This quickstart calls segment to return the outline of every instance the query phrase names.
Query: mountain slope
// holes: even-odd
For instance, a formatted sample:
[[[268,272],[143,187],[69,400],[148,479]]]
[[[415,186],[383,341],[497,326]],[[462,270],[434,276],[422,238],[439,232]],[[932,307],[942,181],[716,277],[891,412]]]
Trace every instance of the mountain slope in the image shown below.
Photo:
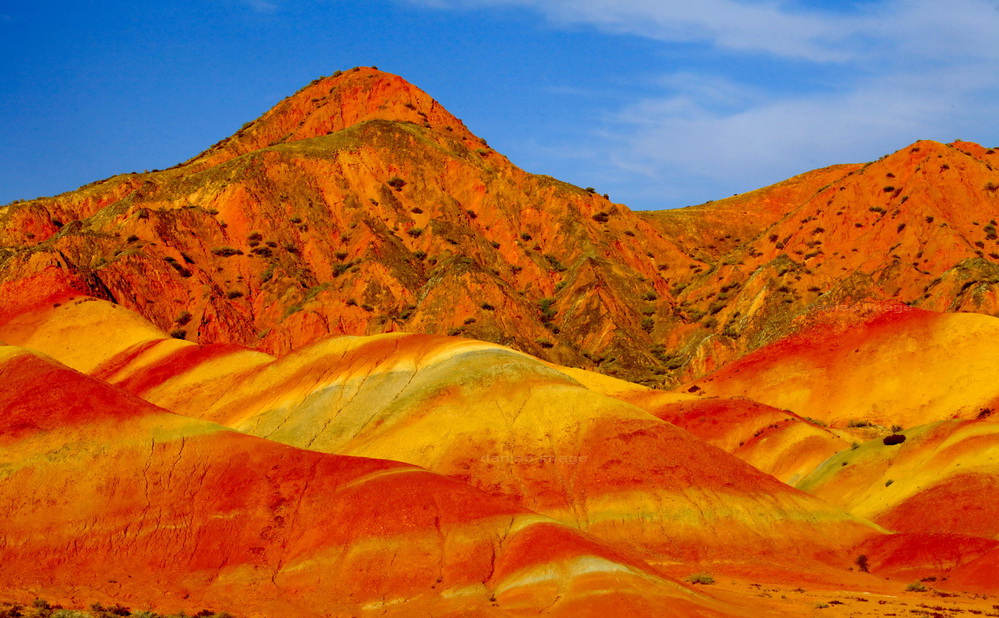
[[[726,615],[722,605],[659,576],[636,558],[609,548],[569,528],[452,480],[395,462],[327,455],[300,450],[239,434],[213,424],[167,413],[127,394],[17,348],[0,345],[0,461],[4,567],[0,572],[0,587],[59,597],[79,592],[146,605],[195,608],[211,605],[270,615],[440,615],[447,613],[499,616],[543,612],[547,615],[599,615],[617,606],[637,615],[702,615]]]
[[[548,360],[661,386],[712,371],[729,360],[794,331],[794,318],[845,299],[888,298],[933,309],[997,313],[995,294],[999,175],[994,152],[973,144],[921,142],[869,165],[841,165],[811,172],[767,188],[696,207],[658,213],[635,213],[593,192],[522,171],[493,150],[427,94],[394,75],[362,67],[317,80],[205,152],[169,170],[117,176],[56,197],[16,202],[0,209],[0,287],[43,279],[47,290],[85,294],[118,302],[178,337],[205,343],[237,343],[281,354],[328,334],[371,334],[399,331],[462,335],[511,346]]]
[[[684,389],[715,396],[743,396],[839,427],[872,423],[888,428],[895,424],[907,428],[950,418],[975,418],[985,409],[995,409],[999,390],[996,386],[997,372],[991,343],[999,333],[999,318],[970,314],[942,314],[896,306],[881,306],[870,309],[860,305],[844,305],[844,310],[815,316],[811,326],[797,334],[755,351]]]
[[[106,361],[91,370],[94,375],[166,409],[218,423],[246,433],[316,451],[407,462],[442,473],[616,543],[650,552],[650,560],[674,561],[731,559],[751,554],[808,568],[876,533],[878,529],[796,491],[719,450],[637,408],[584,387],[579,381],[526,355],[490,344],[436,336],[392,335],[335,338],[317,342],[279,359],[231,345],[198,346],[163,337],[147,340],[145,330],[138,330],[132,343],[108,339],[109,348],[92,353]],[[33,333],[47,331],[46,322],[73,323],[80,331],[116,318],[123,310],[103,301],[75,300],[32,316],[33,331],[0,325],[0,339],[37,341],[47,353],[72,360],[80,355],[69,339],[49,340]]]
[[[834,306],[866,300],[884,300],[939,311],[971,311],[996,315],[996,265],[999,260],[999,170],[999,157],[994,150],[961,141],[946,145],[924,140],[864,166],[847,166],[817,170],[759,191],[699,207],[649,215],[666,226],[681,227],[687,218],[721,222],[727,214],[735,223],[721,223],[718,235],[729,235],[728,229],[759,233],[716,258],[707,256],[703,267],[671,289],[682,314],[721,335],[710,340],[710,346],[682,346],[674,363],[690,363],[687,376],[712,370],[724,362],[795,331],[795,320]]]
[[[164,330],[205,343],[230,341],[281,353],[329,333],[375,333],[399,330],[462,334],[506,344],[562,362],[651,375],[660,361],[649,352],[654,331],[675,323],[662,272],[689,261],[674,244],[628,210],[593,193],[547,178],[524,173],[472,135],[429,97],[397,77],[365,68],[320,80],[286,100],[244,130],[186,164],[166,171],[113,178],[59,197],[12,204],[2,210],[0,281],[15,283],[46,273],[65,288],[113,300],[140,313]],[[643,238],[641,250],[632,239]]]

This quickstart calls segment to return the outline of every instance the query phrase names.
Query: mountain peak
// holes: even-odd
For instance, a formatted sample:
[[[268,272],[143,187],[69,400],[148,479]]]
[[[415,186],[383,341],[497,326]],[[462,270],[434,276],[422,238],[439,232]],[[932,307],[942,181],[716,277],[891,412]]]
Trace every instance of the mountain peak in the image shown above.
[[[210,167],[247,153],[281,143],[287,143],[327,135],[370,120],[385,120],[410,123],[446,132],[454,137],[475,139],[462,122],[426,93],[399,76],[367,67],[357,67],[346,71],[338,71],[331,76],[320,77],[280,102],[256,120],[249,122],[233,135],[219,142],[188,162],[205,167]]]

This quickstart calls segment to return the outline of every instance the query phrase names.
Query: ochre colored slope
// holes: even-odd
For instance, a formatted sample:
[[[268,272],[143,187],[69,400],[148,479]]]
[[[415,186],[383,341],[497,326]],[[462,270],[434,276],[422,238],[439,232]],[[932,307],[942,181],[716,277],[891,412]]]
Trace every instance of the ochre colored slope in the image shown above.
[[[480,140],[470,133],[461,121],[453,116],[427,94],[400,77],[364,67],[315,80],[230,137],[218,143],[190,161],[196,170],[212,167],[242,155],[268,147],[332,134],[361,123],[373,120],[386,120],[420,125],[453,134],[456,138],[480,144]]]
[[[849,442],[827,429],[785,410],[781,410],[743,397],[729,398],[707,398],[659,405],[647,409],[656,416],[690,432],[699,438],[736,456],[764,472],[793,485],[832,455],[849,447]]]
[[[195,608],[211,605],[274,616],[381,615],[520,615],[526,613],[567,616],[604,615],[613,606],[631,615],[722,616],[719,604],[660,577],[641,562],[552,521],[425,470],[393,462],[318,454],[239,434],[207,422],[167,413],[123,392],[17,348],[0,346],[0,475],[0,504],[4,517],[0,587],[56,598],[83,596],[118,599],[133,604]]]
[[[15,202],[0,208],[0,284],[45,280],[61,291],[110,299],[141,314],[167,333],[201,343],[235,343],[281,354],[330,334],[373,334],[398,331],[464,335],[511,346],[547,360],[659,386],[698,376],[794,331],[793,318],[844,299],[886,298],[934,309],[998,313],[999,201],[999,155],[973,144],[920,142],[869,165],[840,165],[810,172],[766,188],[697,207],[661,213],[636,213],[596,193],[520,170],[474,135],[427,94],[398,77],[365,67],[318,79],[196,158],[167,170],[117,176],[56,197]]]
[[[163,407],[274,440],[319,451],[405,461],[466,481],[491,494],[509,496],[522,505],[609,539],[654,552],[666,561],[729,558],[736,556],[771,556],[804,563],[869,536],[875,529],[794,490],[719,450],[637,408],[588,389],[574,379],[523,354],[486,343],[429,336],[387,335],[378,337],[336,338],[314,344],[272,363],[228,372],[226,359],[241,353],[212,346],[199,351],[183,349],[149,364],[130,352],[100,368],[98,375]]]
[[[898,533],[872,539],[858,547],[858,555],[867,556],[869,572],[881,576],[888,576],[902,580],[914,581],[925,578],[952,579],[956,571],[999,548],[999,540],[967,535],[944,533]],[[969,590],[956,581],[946,584],[942,582],[933,586],[945,585],[949,588]],[[991,590],[999,590],[999,580],[993,576]]]
[[[813,326],[795,335],[756,351],[682,390],[698,387],[700,393],[717,396],[743,396],[839,427],[864,420],[888,427],[895,425],[910,427],[953,417],[974,418],[985,408],[993,407],[999,391],[999,366],[995,363],[992,343],[999,334],[999,319],[975,314],[939,314],[898,306],[886,312],[865,313],[860,305],[845,305],[841,313],[833,312]]]
[[[319,81],[285,100],[241,132],[188,163],[168,170],[113,178],[57,197],[15,203],[0,209],[0,283],[35,279],[42,271],[61,274],[63,289],[115,301],[140,313],[166,332],[204,343],[236,343],[283,353],[326,335],[407,331],[461,334],[508,344],[557,362],[589,366],[659,381],[666,371],[651,350],[654,340],[678,322],[667,293],[669,271],[687,267],[691,260],[649,222],[596,193],[520,170],[475,137],[427,95],[396,76],[364,68]]]
[[[765,230],[781,221],[786,215],[805,203],[830,184],[841,180],[862,166],[854,165],[837,165],[805,173],[767,187],[700,205],[664,211],[642,212],[637,214],[654,222],[671,237],[679,239],[690,254],[712,261],[755,239]]]
[[[798,487],[840,505],[854,513],[871,519],[892,530],[904,532],[941,532],[999,538],[999,503],[986,497],[993,495],[999,485],[999,423],[984,421],[943,421],[906,430],[903,444],[885,445],[882,440],[874,440],[832,458],[799,483]]]
[[[949,585],[958,589],[982,593],[996,594],[999,589],[999,552],[999,548],[995,548],[987,553],[957,567],[949,575]]]
[[[705,239],[691,245],[701,247],[704,265],[691,271],[696,276],[680,277],[672,291],[683,314],[723,336],[721,341],[713,340],[711,353],[725,360],[735,356],[726,349],[749,350],[792,332],[792,319],[847,300],[883,299],[939,311],[973,311],[995,315],[998,311],[996,262],[999,258],[999,155],[994,150],[963,142],[946,145],[930,141],[922,141],[862,167],[818,170],[760,191],[700,207],[694,212],[662,213],[659,217],[677,229],[690,227],[683,219],[708,220],[724,218],[725,213],[743,213],[714,232],[720,242],[740,228],[760,229],[755,237],[711,259]],[[800,203],[784,202],[786,209],[775,221],[770,196],[794,195],[795,187],[806,190]],[[692,341],[681,347],[674,363],[696,360],[703,352]],[[827,182],[808,195],[820,178]]]

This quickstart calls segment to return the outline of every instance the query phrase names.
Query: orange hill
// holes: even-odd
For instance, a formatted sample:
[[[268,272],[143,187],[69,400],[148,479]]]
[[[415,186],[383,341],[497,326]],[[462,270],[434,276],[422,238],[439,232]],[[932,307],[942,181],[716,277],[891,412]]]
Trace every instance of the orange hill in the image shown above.
[[[725,398],[707,398],[657,404],[653,402],[643,405],[643,400],[650,400],[649,396],[635,395],[636,404],[647,409],[658,417],[686,430],[707,442],[715,445],[749,463],[758,469],[793,485],[831,456],[849,447],[849,442],[829,429],[785,410],[781,410],[743,397]]]
[[[921,142],[870,165],[832,166],[760,190],[694,208],[638,214],[590,191],[521,171],[475,136],[428,95],[394,75],[360,67],[313,82],[205,153],[168,170],[117,176],[56,197],[16,202],[0,209],[0,284],[9,290],[43,278],[46,288],[110,299],[143,315],[164,331],[201,343],[232,342],[281,354],[328,334],[371,334],[400,331],[463,335],[511,346],[546,359],[658,385],[701,374],[792,331],[792,318],[843,298],[888,297],[932,309],[996,312],[994,254],[999,255],[996,153],[973,144]]]
[[[863,304],[851,304],[817,317],[812,325],[799,333],[758,350],[680,390],[718,396],[743,396],[838,427],[873,423],[889,429],[892,425],[910,427],[950,418],[975,418],[984,408],[996,409],[998,369],[991,359],[991,342],[999,333],[999,318],[972,314],[941,314],[898,306],[866,311]]]
[[[766,557],[808,568],[824,562],[849,563],[845,555],[834,556],[878,530],[791,488],[642,410],[585,387],[569,374],[515,351],[482,342],[415,335],[334,338],[315,343],[278,360],[237,346],[198,346],[168,338],[148,338],[148,330],[136,328],[132,343],[107,339],[108,351],[90,338],[83,344],[93,357],[107,359],[92,374],[164,408],[272,440],[323,452],[403,461],[463,480],[493,495],[510,497],[522,506],[584,529],[606,540],[652,551],[649,560],[668,562]],[[81,355],[69,338],[43,338],[53,322],[87,333],[94,325],[120,319],[121,309],[103,301],[75,300],[32,314],[30,330],[16,319],[0,329],[0,337],[12,342],[29,341],[56,358],[70,362]]]
[[[659,576],[637,558],[609,548],[562,525],[425,470],[393,462],[313,453],[239,434],[213,424],[165,412],[133,397],[15,347],[0,347],[0,418],[4,559],[0,587],[58,599],[110,598],[136,604],[194,609],[210,605],[275,615],[503,615],[540,612],[567,616],[600,615],[620,610],[633,615],[728,616],[723,605]]]

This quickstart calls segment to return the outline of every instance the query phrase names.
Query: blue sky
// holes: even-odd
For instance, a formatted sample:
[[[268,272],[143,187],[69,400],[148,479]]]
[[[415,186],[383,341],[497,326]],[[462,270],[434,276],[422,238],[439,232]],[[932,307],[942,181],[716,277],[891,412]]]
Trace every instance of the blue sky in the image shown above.
[[[999,0],[859,0],[855,1],[659,0],[179,0],[167,3],[105,2],[0,2],[0,203],[62,192],[116,173],[166,167],[195,155],[316,77],[360,64],[400,74],[429,93],[522,168],[593,188],[637,209],[673,208],[728,196],[828,164],[871,160],[920,139],[976,141],[994,147],[999,140]]]

